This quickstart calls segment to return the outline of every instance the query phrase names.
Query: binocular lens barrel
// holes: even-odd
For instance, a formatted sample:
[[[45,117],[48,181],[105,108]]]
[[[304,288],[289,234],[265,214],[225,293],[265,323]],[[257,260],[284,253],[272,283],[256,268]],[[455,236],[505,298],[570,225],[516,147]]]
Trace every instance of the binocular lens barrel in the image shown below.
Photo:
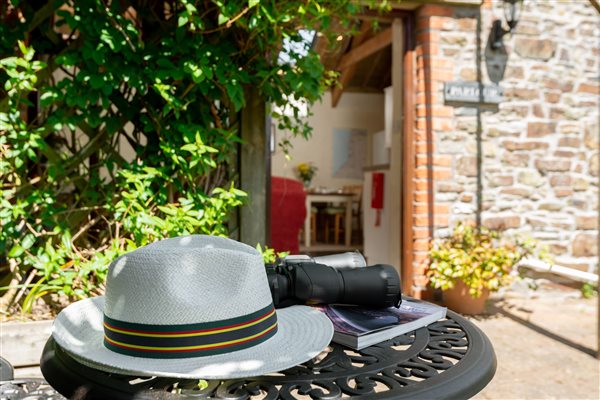
[[[337,254],[315,257],[314,260],[315,263],[322,264],[336,268],[353,268],[366,267],[367,265],[366,261],[362,254],[357,251],[353,252],[348,252]]]
[[[365,258],[360,252],[356,251],[352,252],[348,252],[336,254],[314,257],[314,258],[307,255],[290,255],[284,258],[284,264],[288,265],[302,263],[308,263],[310,262],[324,265],[336,268],[351,268],[366,267],[367,265]]]
[[[316,304],[352,304],[370,307],[398,307],[401,301],[400,279],[397,272],[392,266],[380,264],[363,268],[341,268],[337,269],[327,265],[310,262],[300,262],[276,268],[277,272],[268,272],[268,278],[275,306],[291,301]]]

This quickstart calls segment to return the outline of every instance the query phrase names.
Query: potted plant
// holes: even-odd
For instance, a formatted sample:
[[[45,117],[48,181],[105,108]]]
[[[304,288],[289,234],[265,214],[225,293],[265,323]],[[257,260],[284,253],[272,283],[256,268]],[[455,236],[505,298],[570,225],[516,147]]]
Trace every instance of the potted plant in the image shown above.
[[[428,274],[430,285],[443,290],[444,302],[451,309],[463,314],[482,314],[485,308],[485,304],[490,292],[494,292],[511,283],[517,275],[514,267],[523,258],[534,253],[541,257],[545,257],[538,249],[536,242],[530,239],[510,238],[498,232],[484,228],[476,228],[459,222],[449,237],[435,241],[429,253],[430,257],[430,264]]]
[[[317,168],[311,161],[306,163],[301,163],[296,166],[296,171],[298,176],[303,183],[304,187],[306,188],[310,187],[311,182],[315,174],[316,174]]]

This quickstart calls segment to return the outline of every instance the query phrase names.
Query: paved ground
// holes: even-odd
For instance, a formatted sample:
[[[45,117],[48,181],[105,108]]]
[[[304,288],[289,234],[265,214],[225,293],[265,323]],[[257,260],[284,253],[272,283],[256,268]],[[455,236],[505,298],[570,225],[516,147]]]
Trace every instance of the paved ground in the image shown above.
[[[487,387],[474,398],[479,399],[600,399],[600,363],[593,355],[597,345],[597,299],[581,299],[578,291],[555,285],[546,285],[535,292],[526,290],[505,293],[502,299],[492,300],[488,306],[488,315],[470,319],[483,330],[493,343],[498,362],[498,368],[495,377]]]

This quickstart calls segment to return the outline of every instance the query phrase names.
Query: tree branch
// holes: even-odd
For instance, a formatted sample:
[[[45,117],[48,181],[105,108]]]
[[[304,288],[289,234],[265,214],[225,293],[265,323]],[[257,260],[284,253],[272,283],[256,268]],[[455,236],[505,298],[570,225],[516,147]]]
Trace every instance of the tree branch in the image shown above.
[[[217,32],[225,29],[229,29],[236,21],[249,11],[249,7],[245,7],[244,10],[237,15],[233,18],[227,21],[225,24],[218,27],[210,30],[206,30],[201,32],[203,34],[208,34]]]

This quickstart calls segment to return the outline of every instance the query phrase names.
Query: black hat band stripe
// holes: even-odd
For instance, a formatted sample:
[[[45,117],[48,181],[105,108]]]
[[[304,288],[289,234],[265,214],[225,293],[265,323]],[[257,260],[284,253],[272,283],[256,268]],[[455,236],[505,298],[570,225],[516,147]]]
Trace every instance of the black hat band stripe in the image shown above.
[[[273,336],[277,331],[277,318],[274,307],[271,303],[268,307],[247,315],[231,319],[206,323],[178,325],[151,325],[123,322],[104,316],[104,345],[109,349],[118,353],[148,358],[185,358],[227,353],[251,347],[263,342]]]

